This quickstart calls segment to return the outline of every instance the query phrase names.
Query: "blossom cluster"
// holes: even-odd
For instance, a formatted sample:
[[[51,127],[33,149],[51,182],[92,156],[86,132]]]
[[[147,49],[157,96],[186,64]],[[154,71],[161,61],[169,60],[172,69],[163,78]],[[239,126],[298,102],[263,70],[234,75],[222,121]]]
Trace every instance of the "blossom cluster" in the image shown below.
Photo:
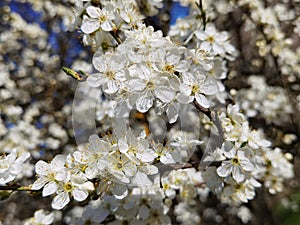
[[[247,121],[244,115],[240,113],[238,105],[229,105],[226,113],[221,113],[220,117],[224,131],[224,135],[225,141],[220,148],[208,156],[208,160],[221,161],[221,165],[217,167],[210,167],[209,173],[216,173],[219,181],[209,186],[213,190],[220,195],[223,201],[238,204],[242,202],[247,202],[255,197],[255,189],[261,186],[260,181],[263,181],[269,192],[273,194],[281,190],[283,180],[293,177],[294,173],[290,162],[291,154],[283,154],[280,148],[271,149],[271,142],[267,141],[260,130],[251,130]],[[280,157],[281,167],[277,164]],[[210,176],[205,176],[210,179]]]
[[[289,118],[293,112],[293,109],[288,99],[287,94],[283,88],[274,86],[270,86],[266,84],[264,77],[258,76],[251,76],[248,78],[248,82],[252,87],[248,89],[240,89],[234,97],[236,101],[241,107],[241,108],[249,118],[256,117],[261,117],[265,119],[268,124],[274,123],[275,124],[284,124],[285,122],[289,122]]]

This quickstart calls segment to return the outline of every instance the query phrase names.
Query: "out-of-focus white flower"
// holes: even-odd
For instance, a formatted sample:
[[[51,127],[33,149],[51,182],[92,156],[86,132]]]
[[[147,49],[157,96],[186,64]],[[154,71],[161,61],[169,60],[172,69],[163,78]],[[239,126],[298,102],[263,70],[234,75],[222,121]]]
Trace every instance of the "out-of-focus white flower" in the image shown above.
[[[241,206],[238,210],[237,215],[242,221],[245,224],[249,222],[249,220],[250,222],[253,216],[250,210],[250,209],[245,206]]]
[[[17,153],[16,149],[13,149],[9,155],[5,156],[0,156],[0,186],[2,186],[13,180],[21,174],[24,167],[24,162],[30,157],[30,153],[28,152],[18,156]]]
[[[176,216],[176,220],[182,222],[183,224],[190,225],[195,225],[200,224],[201,220],[201,218],[199,215],[199,214],[195,208],[189,204],[185,202],[181,202],[175,206],[175,208],[174,212]]]
[[[39,211],[35,211],[34,215],[35,216],[31,218],[26,220],[24,224],[25,225],[47,225],[52,224],[52,223],[54,220],[54,214],[53,212],[48,214],[43,210],[37,210]]]
[[[284,179],[289,179],[293,177],[294,177],[294,172],[292,164],[289,161],[290,159],[285,158],[280,148],[275,148],[274,150],[266,148],[265,150],[264,148],[266,160],[265,158],[265,164],[267,164],[266,171],[264,172],[265,176],[264,178],[265,180],[265,185],[269,190],[270,193],[273,194],[280,192],[283,190],[283,185]]]

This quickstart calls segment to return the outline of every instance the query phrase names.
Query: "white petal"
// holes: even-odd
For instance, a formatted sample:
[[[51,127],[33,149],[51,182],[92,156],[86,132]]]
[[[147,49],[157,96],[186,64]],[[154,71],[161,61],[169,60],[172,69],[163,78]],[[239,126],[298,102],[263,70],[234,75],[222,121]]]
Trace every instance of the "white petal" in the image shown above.
[[[92,63],[96,69],[100,72],[102,72],[106,71],[108,66],[107,64],[106,55],[100,52],[96,52],[93,57],[92,62]]]
[[[183,73],[182,76],[183,83],[187,84],[188,85],[193,85],[195,82],[195,77],[192,73],[186,72],[188,73]]]
[[[160,162],[164,163],[162,164],[167,164],[176,163],[171,154],[170,153],[166,153],[166,154],[160,157]]]
[[[93,165],[87,167],[85,171],[86,176],[88,179],[92,179],[95,178],[98,172],[98,167],[94,166],[94,164],[91,164]]]
[[[49,172],[50,170],[50,166],[49,164],[45,162],[40,160],[41,161],[38,161],[35,165],[35,170],[38,175],[42,175],[46,176]]]
[[[267,140],[259,140],[258,143],[261,147],[269,147],[271,144],[271,142]]]
[[[126,140],[122,138],[123,139],[119,139],[118,143],[119,149],[121,153],[126,153],[128,151],[128,147],[129,148]]]
[[[204,95],[200,94],[196,94],[195,97],[196,100],[198,104],[199,104],[203,107],[205,108],[209,108],[210,104],[206,97]]]
[[[105,22],[101,24],[101,28],[105,31],[112,31],[114,26],[114,24],[110,21],[105,21]]]
[[[242,167],[245,171],[252,171],[254,170],[254,166],[253,165],[250,161],[249,159],[240,159],[240,163]]]
[[[130,88],[131,89],[136,91],[140,91],[144,89],[145,88],[145,84],[142,80],[138,79],[133,79],[129,80],[128,84]]]
[[[183,104],[187,104],[193,101],[194,100],[194,96],[184,95],[186,94],[179,93],[176,98],[177,99],[179,103]]]
[[[229,166],[225,166],[227,165],[223,163],[224,164],[217,168],[217,171],[216,171],[219,176],[221,177],[225,177],[229,176],[230,172],[231,173],[232,168],[231,166],[227,167]]]
[[[99,147],[100,137],[99,139],[98,135],[94,134],[90,136],[89,139],[89,144],[91,145],[88,147],[94,151],[96,151]]]
[[[181,83],[179,89],[180,87],[180,92],[185,95],[188,96],[190,96],[192,92],[192,88],[191,90],[190,86],[186,85],[187,84]]]
[[[151,185],[152,183],[151,181],[145,173],[138,171],[134,177],[132,178],[132,182],[130,183],[141,186]]]
[[[190,67],[189,63],[187,61],[183,60],[184,61],[180,61],[178,65],[176,67],[176,71],[180,72],[184,72],[188,70]]]
[[[86,11],[89,16],[93,18],[98,18],[100,15],[99,8],[97,8],[93,6],[90,6],[86,8]]]
[[[130,163],[129,163],[125,165],[124,171],[126,175],[131,177],[135,175],[137,170],[136,166]]]
[[[52,182],[49,183],[45,185],[45,186],[42,192],[42,196],[45,197],[43,196],[48,196],[56,192],[58,188],[56,183],[52,181]]]
[[[52,169],[55,171],[57,171],[61,169],[62,168],[64,168],[65,162],[65,156],[61,155],[56,155],[53,159],[50,164]]]
[[[117,92],[119,88],[118,83],[116,81],[112,80],[107,80],[105,84],[103,86],[103,91],[108,94],[113,94]]]
[[[154,92],[157,98],[158,98],[162,101],[167,103],[173,100],[175,96],[175,92],[169,88],[167,87],[162,86],[162,87],[157,88]]]
[[[23,154],[17,158],[16,162],[18,163],[22,163],[26,161],[30,156],[30,154],[31,153],[27,152]]]
[[[216,33],[216,29],[213,24],[208,24],[206,28],[205,33],[211,36],[214,36]]]
[[[42,188],[48,181],[48,180],[43,177],[39,178],[33,183],[33,184],[31,188],[33,190],[38,190]]]
[[[98,87],[104,84],[107,80],[107,78],[103,77],[103,75],[99,73],[95,73],[97,74],[93,74],[88,77],[87,80],[88,85],[92,87]]]
[[[148,175],[153,175],[158,173],[158,169],[157,167],[153,165],[148,165],[150,166],[145,166],[140,168],[142,171]]]
[[[143,162],[150,162],[154,160],[155,156],[152,152],[148,152],[144,151],[144,152],[137,153],[136,157]]]
[[[72,192],[74,199],[78,201],[82,201],[86,199],[88,196],[88,192],[84,190],[82,190],[78,188],[77,188],[72,191]]]
[[[169,122],[169,123],[173,123],[177,121],[178,115],[178,110],[177,105],[175,106],[174,104],[170,104],[166,111],[166,112]]]
[[[107,165],[107,160],[104,156],[103,158],[98,160],[97,165],[98,169],[102,171]]]
[[[89,34],[97,30],[98,28],[99,30],[100,24],[98,20],[89,19],[85,19],[87,20],[84,20],[82,24],[81,29],[83,32],[84,33]]]
[[[173,199],[174,199],[176,195],[176,191],[173,189],[167,189],[165,192],[168,198]]]
[[[212,83],[208,84],[206,84],[201,87],[201,90],[204,94],[209,95],[213,95],[217,93],[218,91],[218,86],[216,84]]]
[[[66,178],[68,174],[67,169],[65,168],[61,169],[60,170],[56,172],[55,177],[55,178],[57,181],[61,181],[65,179],[66,179]]]
[[[153,100],[154,100],[152,96],[142,95],[137,99],[136,103],[136,107],[139,112],[144,113],[148,111],[151,107],[153,104]]]
[[[166,59],[168,63],[171,63],[173,65],[178,63],[180,59],[180,56],[179,55],[171,54],[169,55],[167,55]]]
[[[213,43],[212,47],[214,52],[217,54],[223,55],[225,52],[223,47],[218,44],[214,43]]]
[[[205,40],[207,38],[207,34],[205,32],[197,30],[197,31],[194,32],[194,33],[199,40]]]
[[[59,194],[60,195],[55,196],[53,200],[51,205],[53,209],[55,209],[59,210],[66,206],[70,201],[69,194],[67,192],[63,192]]]
[[[245,178],[245,174],[242,172],[242,168],[239,166],[234,166],[233,169],[232,173],[233,177],[238,183],[242,182]]]

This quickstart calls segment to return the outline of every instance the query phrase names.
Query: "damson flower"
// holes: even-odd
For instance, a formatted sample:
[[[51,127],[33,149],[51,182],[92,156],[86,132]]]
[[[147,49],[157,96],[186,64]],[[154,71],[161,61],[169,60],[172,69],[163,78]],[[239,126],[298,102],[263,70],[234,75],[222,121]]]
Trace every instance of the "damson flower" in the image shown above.
[[[190,103],[194,100],[201,106],[205,108],[209,108],[210,104],[208,100],[205,95],[213,95],[217,93],[218,92],[218,88],[215,82],[206,79],[206,76],[199,73],[199,72],[196,74],[192,74],[188,72],[184,72],[186,73],[182,73],[182,82],[180,86],[180,95],[176,97],[178,101],[184,104]]]
[[[178,18],[175,25],[171,25],[168,35],[173,38],[180,39],[182,43],[183,42],[187,39],[191,32],[191,30],[196,29],[197,20],[189,18],[190,19],[184,18]]]
[[[161,51],[161,49],[159,49],[161,52],[155,60],[156,61],[154,65],[153,66],[155,71],[164,73],[164,72],[169,74],[172,75],[176,72],[185,72],[189,69],[189,65],[187,61],[181,59],[181,54],[185,52],[187,50],[184,48],[180,48],[176,47],[170,48],[166,51]]]
[[[143,162],[150,162],[154,160],[155,156],[155,155],[154,151],[149,148],[149,141],[144,138],[146,137],[142,137],[142,133],[139,137],[137,137],[133,134],[131,130],[129,130],[124,138],[120,138],[118,142],[119,149],[121,153],[125,154],[131,161],[137,165],[140,165],[142,161]]]
[[[237,149],[230,143],[226,143],[222,145],[224,155],[228,160],[222,162],[221,167],[220,165],[217,169],[217,174],[221,177],[229,177],[231,174],[235,181],[239,183],[245,180],[246,176],[246,173],[248,173],[254,170],[254,166],[251,162],[248,156],[254,154],[251,154],[252,150],[246,147],[238,149]]]
[[[200,41],[200,48],[208,51],[215,55],[219,55],[223,57],[227,54],[232,55],[236,52],[234,46],[229,43],[229,37],[228,33],[224,31],[222,32],[218,32],[213,24],[208,24],[205,30],[196,30],[194,33],[196,36]]]
[[[39,176],[37,180],[33,183],[32,188],[32,190],[38,190],[44,187],[42,193],[43,196],[47,196],[52,194],[56,192],[58,188],[60,182],[67,178],[67,176],[68,172],[66,167],[65,166],[65,157],[62,155],[56,155],[50,163],[50,164],[46,163],[46,162],[41,160],[37,162],[35,166],[35,170],[38,176]]]
[[[175,95],[175,90],[171,89],[168,79],[155,73],[149,68],[145,65],[141,65],[134,71],[130,71],[133,73],[131,78],[128,82],[129,88],[133,93],[132,99],[137,99],[131,102],[135,102],[135,106],[138,111],[144,113],[148,111],[153,105],[156,99],[156,98],[160,100],[165,103],[169,103],[174,99]]]
[[[107,161],[106,156],[110,153],[111,149],[111,145],[107,142],[103,140],[102,140],[95,134],[90,136],[89,140],[89,144],[83,150],[74,152],[74,157],[75,161],[83,165],[84,165],[84,171],[83,171],[88,179],[92,179],[96,177],[101,174],[101,173],[105,168],[107,164]]]
[[[107,157],[107,169],[111,175],[112,175],[118,180],[125,183],[129,183],[130,182],[130,178],[134,176],[136,174],[137,170],[137,166],[124,154],[123,154],[118,150],[113,152],[108,156]]]
[[[134,25],[138,22],[142,20],[145,17],[137,12],[139,11],[138,7],[133,1],[129,2],[121,1],[122,2],[115,2],[114,6],[116,7],[120,7],[120,3],[122,8],[120,11],[120,16],[126,23],[130,25]],[[128,30],[128,26],[124,25],[127,30]]]
[[[261,184],[253,178],[246,180],[242,183],[236,183],[233,179],[229,180],[228,185],[223,189],[222,198],[227,202],[233,201],[234,203],[239,204],[242,202],[246,203],[250,200],[252,200],[255,196],[255,188],[257,188],[261,186]]]
[[[271,194],[275,194],[284,190],[284,179],[289,179],[293,177],[294,177],[294,172],[292,166],[292,164],[288,161],[292,159],[292,158],[290,154],[285,155],[282,153],[280,148],[271,149],[267,148],[264,148],[264,154],[265,158],[263,163],[267,166],[262,168],[262,171],[260,171],[262,177],[264,177],[264,184],[268,189]]]
[[[107,52],[106,54],[96,53],[93,58],[93,66],[100,72],[90,75],[87,80],[88,84],[92,87],[97,87],[101,86],[104,92],[108,94],[112,94],[116,93],[119,89],[121,85],[126,79],[128,72],[126,68],[124,68],[126,62],[125,58],[123,54],[115,54],[111,52]]]
[[[66,206],[70,201],[70,197],[72,196],[76,201],[81,201],[85,200],[88,196],[89,195],[88,191],[92,191],[94,190],[94,186],[92,182],[85,180],[87,179],[77,175],[72,175],[68,173],[68,175],[66,179],[59,183],[59,187],[55,194],[57,194],[54,198],[51,205],[53,209],[55,209],[59,210]]]
[[[131,30],[126,31],[125,34],[127,39],[126,39],[124,43],[138,49],[146,50],[155,49],[162,48],[166,48],[171,45],[172,45],[172,43],[169,39],[165,38],[163,38],[163,34],[162,31],[154,31],[154,28],[151,26],[148,27],[144,24],[138,24],[140,25],[139,29]]]
[[[240,111],[240,109],[238,105],[228,105],[227,110],[227,114],[229,118],[232,122],[232,123],[236,123],[241,125],[242,123],[246,121],[245,117]]]
[[[249,127],[248,123],[245,118],[245,117],[241,112],[240,114],[240,109],[238,105],[233,105],[229,104],[227,108],[227,116],[225,113],[221,113],[220,118],[222,125],[223,128],[225,132],[224,136],[225,136],[228,141],[236,141],[237,145],[241,145],[243,143],[247,141],[248,131],[249,133]]]
[[[88,34],[92,33],[100,28],[105,31],[112,31],[116,25],[112,22],[115,18],[113,5],[108,4],[103,8],[102,9],[92,6],[86,7],[86,11],[89,17],[84,17],[81,27],[81,29],[84,33]]]

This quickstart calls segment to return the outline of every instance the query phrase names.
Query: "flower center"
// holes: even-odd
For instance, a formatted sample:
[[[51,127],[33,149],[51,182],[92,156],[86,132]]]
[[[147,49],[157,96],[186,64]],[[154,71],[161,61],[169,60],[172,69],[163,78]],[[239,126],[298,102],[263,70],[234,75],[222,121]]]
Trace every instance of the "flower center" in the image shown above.
[[[116,168],[119,170],[121,170],[123,168],[123,164],[119,162],[119,163],[116,164]]]
[[[113,71],[109,70],[105,72],[104,75],[110,80],[115,80],[115,73]]]
[[[146,85],[146,87],[147,89],[152,91],[153,90],[155,89],[155,85],[153,81],[148,81]]]
[[[71,182],[68,182],[64,185],[63,189],[67,192],[71,192],[73,190],[73,186]]]
[[[213,36],[209,36],[208,38],[207,36],[207,40],[209,43],[213,43],[214,41],[214,37]]]
[[[192,90],[192,95],[194,95],[200,91],[199,85],[194,84],[194,86],[193,84],[191,88]]]
[[[106,21],[107,19],[108,18],[104,15],[100,15],[99,17],[99,21],[102,23]]]
[[[237,158],[233,158],[232,161],[233,164],[235,165],[239,165],[239,159]]]
[[[175,73],[174,72],[174,66],[169,64],[167,64],[163,67],[163,71],[165,71],[171,74]]]

